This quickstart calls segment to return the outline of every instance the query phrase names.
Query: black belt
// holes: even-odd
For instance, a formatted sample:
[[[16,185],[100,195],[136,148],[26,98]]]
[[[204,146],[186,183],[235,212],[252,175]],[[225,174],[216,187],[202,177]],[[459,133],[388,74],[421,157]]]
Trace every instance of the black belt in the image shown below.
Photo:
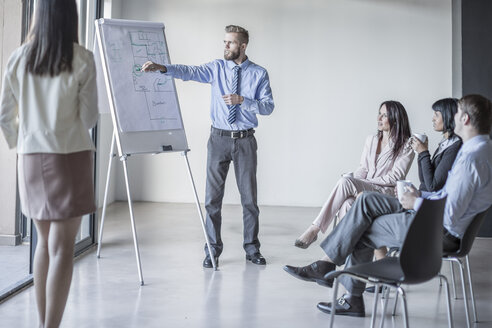
[[[233,139],[244,138],[252,135],[256,132],[253,128],[246,130],[224,130],[213,127],[211,127],[211,133],[215,135],[223,136],[233,138]]]

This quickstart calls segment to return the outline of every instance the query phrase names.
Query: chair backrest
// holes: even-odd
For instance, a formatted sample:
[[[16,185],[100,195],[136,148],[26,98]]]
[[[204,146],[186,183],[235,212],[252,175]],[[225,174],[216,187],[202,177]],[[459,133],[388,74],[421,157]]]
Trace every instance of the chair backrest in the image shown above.
[[[470,252],[473,245],[474,241],[485,218],[488,210],[486,210],[478,214],[474,217],[469,225],[466,230],[461,241],[460,245],[460,249],[455,253],[450,253],[446,254],[452,256],[461,257],[466,256]]]
[[[411,224],[407,232],[400,254],[400,263],[404,276],[402,283],[407,283],[411,284],[424,282],[434,277],[438,274],[441,267],[443,251],[443,217],[446,198],[436,200],[430,200],[424,199]]]

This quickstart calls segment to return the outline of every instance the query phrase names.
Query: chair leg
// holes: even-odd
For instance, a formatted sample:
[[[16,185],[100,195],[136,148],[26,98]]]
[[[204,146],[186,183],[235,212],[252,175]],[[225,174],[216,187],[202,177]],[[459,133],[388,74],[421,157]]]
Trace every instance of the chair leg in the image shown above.
[[[446,277],[440,274],[439,275],[439,280],[442,281],[444,280],[445,284],[446,295],[447,303],[447,308],[448,322],[448,326],[449,328],[453,328],[452,314],[451,309],[451,303],[450,298],[449,285],[448,281]]]
[[[453,293],[453,297],[456,301],[457,298],[456,291],[456,285],[453,266],[453,261],[449,261],[450,267],[451,277],[452,281]]]
[[[379,300],[379,290],[380,284],[376,283],[375,287],[374,298],[373,310],[372,312],[371,323],[370,327],[373,328],[375,327],[376,316],[377,312],[377,308]]]
[[[474,316],[474,322],[478,322],[478,319],[476,307],[472,280],[470,267],[469,262],[469,257],[470,256],[466,255],[465,260],[465,264],[467,272],[468,278],[469,287],[472,305],[472,308]]]
[[[394,305],[392,313],[392,316],[395,316],[396,315],[396,311],[398,299],[398,292],[396,292]]]
[[[337,297],[338,289],[339,282],[337,278],[334,279],[333,288],[333,293],[332,304],[330,320],[330,328],[333,328],[335,315],[335,305],[337,301]]]
[[[382,313],[380,325],[380,328],[384,328],[384,324],[386,312],[389,296],[390,288],[386,286],[383,288],[384,298]],[[395,294],[398,295],[398,294],[399,293]]]
[[[463,296],[466,317],[467,323],[467,327],[470,328],[470,319],[468,302],[468,298],[466,290],[465,280],[464,273],[464,269],[463,264],[460,259],[454,257],[453,261],[456,261],[459,265],[461,280]]]
[[[398,292],[400,293],[402,300],[402,306],[404,323],[404,327],[407,328],[409,327],[408,318],[407,305],[405,293],[401,286],[399,287],[398,288]]]

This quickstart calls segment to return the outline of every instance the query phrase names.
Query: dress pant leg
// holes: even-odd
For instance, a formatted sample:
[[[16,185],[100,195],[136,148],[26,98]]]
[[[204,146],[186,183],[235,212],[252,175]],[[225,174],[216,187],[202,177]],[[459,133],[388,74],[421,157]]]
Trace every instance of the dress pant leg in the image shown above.
[[[338,213],[338,220],[340,221],[346,214],[349,211],[356,199],[355,197],[350,197],[348,198],[347,198],[340,208],[339,212]]]
[[[226,137],[215,135],[210,135],[208,143],[206,190],[205,203],[206,213],[206,230],[215,256],[219,256],[222,252],[223,248],[223,243],[221,237],[221,222],[222,224],[221,210],[224,193],[225,182],[231,160],[231,151],[233,144],[233,139]],[[204,247],[206,255],[208,250],[206,243]]]
[[[241,202],[243,210],[243,247],[246,253],[251,255],[260,250],[260,243],[258,238],[259,228],[259,209],[257,205],[257,182],[256,178],[257,164],[257,145],[255,137],[252,135],[244,138],[235,139],[233,152],[232,154],[235,172],[236,181],[241,198]]]
[[[356,265],[364,263],[372,262],[374,250],[384,246],[389,247],[401,247],[409,227],[415,215],[415,211],[403,211],[398,213],[382,215],[376,218],[371,226],[366,231],[354,248],[352,252],[348,257],[345,266],[347,268]],[[356,296],[361,296],[365,289],[366,285],[364,282],[353,279],[347,276],[343,276],[339,279],[348,292]]]
[[[403,209],[396,198],[376,192],[364,192],[355,202],[344,218],[325,239],[320,246],[335,264],[342,265],[350,254],[354,251],[355,247],[361,240],[377,218],[386,214],[402,213]]]
[[[336,214],[340,209],[346,200],[350,198],[355,198],[357,194],[363,191],[380,191],[381,188],[373,184],[351,177],[341,177],[338,181],[327,200],[323,206],[318,216],[314,221],[313,224],[319,226],[321,231],[325,233],[329,225],[333,220]]]

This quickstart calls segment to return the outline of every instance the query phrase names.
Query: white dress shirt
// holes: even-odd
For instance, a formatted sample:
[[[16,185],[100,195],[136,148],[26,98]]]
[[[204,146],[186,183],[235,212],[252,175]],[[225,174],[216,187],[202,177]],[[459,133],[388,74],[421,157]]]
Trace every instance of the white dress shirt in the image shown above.
[[[27,45],[23,45],[14,51],[9,60],[3,82],[0,106],[0,126],[10,148],[17,147],[17,152],[21,154],[36,153],[59,153],[63,154],[95,149],[88,130],[96,124],[98,117],[95,62],[92,53],[74,42],[74,49],[72,65],[72,72],[63,72],[56,76],[44,75],[34,75],[25,71]]]
[[[487,135],[478,135],[464,143],[457,156],[443,188],[436,192],[422,192],[422,197],[417,199],[414,205],[415,211],[421,206],[422,198],[433,199],[440,199],[447,196],[444,212],[443,223],[444,227],[453,235],[458,238],[462,238],[468,226],[475,215],[488,209],[492,203],[492,142]]]

